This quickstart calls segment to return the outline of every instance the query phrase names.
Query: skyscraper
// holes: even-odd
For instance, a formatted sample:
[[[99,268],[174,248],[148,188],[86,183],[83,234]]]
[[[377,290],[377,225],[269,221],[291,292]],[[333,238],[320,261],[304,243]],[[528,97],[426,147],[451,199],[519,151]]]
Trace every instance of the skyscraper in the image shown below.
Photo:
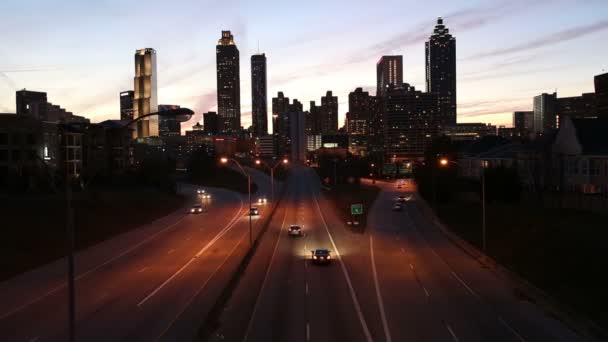
[[[418,91],[407,83],[397,87],[389,87],[383,102],[384,128],[384,141],[386,155],[393,161],[421,157],[435,135],[436,137],[438,128],[436,123],[437,101],[436,94]]]
[[[205,132],[213,135],[217,135],[219,133],[218,120],[218,116],[216,112],[208,112],[203,114],[203,120],[204,130]]]
[[[332,91],[327,91],[326,96],[321,98],[321,134],[336,133],[338,130],[338,100],[337,96],[333,96]]]
[[[533,125],[534,129],[534,133],[542,133],[546,130],[548,130],[556,128],[556,121],[557,93],[550,94],[544,93],[534,97],[533,102],[534,120]]]
[[[289,109],[289,98],[284,96],[283,92],[278,92],[278,95],[272,99],[272,104],[273,126],[273,134],[277,135],[278,134],[286,134],[286,132],[282,132],[282,121],[286,121],[284,117]]]
[[[516,132],[519,136],[524,136],[533,131],[534,113],[533,111],[515,111],[513,114],[512,124]]]
[[[147,114],[156,112],[158,111],[157,98],[157,80],[156,57],[156,51],[151,48],[136,50],[135,57],[134,97],[133,108],[133,118],[136,119]],[[137,122],[134,132],[134,138],[143,138],[153,136],[159,136],[159,120],[158,116],[151,116]]]
[[[180,121],[173,117],[164,117],[160,116],[159,119],[159,137],[180,136],[181,134],[181,125]],[[162,111],[174,109],[178,109],[181,107],[178,105],[158,105],[158,110]]]
[[[267,109],[267,89],[266,66],[266,58],[265,54],[257,54],[251,56],[252,97],[252,127],[254,136],[264,136],[268,134]]]
[[[219,125],[220,134],[231,134],[235,135],[240,133],[241,121],[240,114],[240,87],[239,64],[239,52],[234,42],[233,36],[230,31],[222,31],[222,35],[218,42],[216,49],[217,81],[217,98]]]
[[[437,123],[441,125],[456,125],[456,40],[450,33],[443,23],[443,19],[439,17],[433,33],[425,44],[426,80],[426,88],[427,92],[434,93],[437,97],[438,104]]]
[[[384,96],[389,85],[398,86],[403,83],[403,55],[393,55],[391,56],[382,56],[377,63],[377,87],[376,96]]]
[[[131,121],[133,118],[134,91],[132,90],[120,92],[120,120],[127,121]]]

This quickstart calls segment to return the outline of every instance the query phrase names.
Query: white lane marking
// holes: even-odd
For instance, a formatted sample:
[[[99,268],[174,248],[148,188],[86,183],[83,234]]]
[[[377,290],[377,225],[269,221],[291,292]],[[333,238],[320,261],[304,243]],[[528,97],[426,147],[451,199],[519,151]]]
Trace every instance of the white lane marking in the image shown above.
[[[364,317],[358,300],[348,272],[342,260],[338,249],[329,230],[323,214],[322,214],[317,198],[316,194],[313,193],[313,197],[320,217],[321,217],[324,226],[334,250],[342,270],[349,289],[350,294],[361,325],[365,336],[366,337],[366,341],[371,342],[373,341],[368,327]]]
[[[521,335],[506,322],[503,318],[499,316],[498,319],[508,330],[512,333],[522,342],[527,342]]]
[[[310,339],[310,325],[307,321],[306,326],[306,340],[309,341]]]
[[[423,286],[422,287],[424,291],[426,296],[429,297],[430,297],[430,294],[427,289]]]
[[[414,266],[410,263],[409,265],[412,270],[414,270]]]
[[[247,328],[243,341],[247,341],[248,336],[251,330],[253,323],[259,304],[261,297],[261,295],[265,289],[268,277],[272,268],[274,258],[281,240],[281,237],[283,232],[283,228],[285,225],[286,217],[288,212],[288,208],[286,207],[283,220],[280,226],[279,235],[277,242],[275,245],[273,252],[271,256],[270,262],[263,280],[262,286],[258,294],[250,320],[249,320]]]
[[[224,235],[239,221],[240,213],[239,211],[233,218],[214,238],[210,241],[185,264],[167,279],[156,288],[137,304],[138,307],[142,305],[157,293],[172,280],[184,270],[217,241]]]
[[[185,240],[188,241],[191,239],[191,236],[188,236],[188,238],[187,236]]]
[[[172,254],[174,251],[174,249],[170,249],[172,250],[169,250],[167,254]]]
[[[386,342],[392,342],[392,339],[388,325],[385,312],[377,274],[374,255],[373,240],[372,236],[370,234],[370,251],[372,270],[374,281],[377,299],[380,310],[381,318],[384,331],[385,332]]]
[[[451,271],[452,275],[470,292],[473,296],[479,299],[481,298],[462,280],[454,271]]]
[[[309,293],[309,287],[307,282],[305,286],[305,292],[307,296]]]
[[[147,270],[149,268],[146,266],[144,267],[137,272],[140,273],[141,273]]]
[[[446,324],[446,327],[455,342],[458,342],[459,340],[452,329],[449,324]]]
[[[239,245],[240,245],[247,233],[241,235],[238,241],[220,264],[216,268],[211,275],[207,278],[203,284],[189,300],[183,308],[167,326],[163,332],[158,336],[155,341],[159,341],[163,335],[165,335],[177,320],[183,313],[187,308],[189,308],[194,300],[207,285],[209,282],[215,275],[224,265],[232,255]]]
[[[406,253],[405,249],[402,247],[401,250],[403,253]]]
[[[120,253],[100,264],[76,276],[75,281],[79,280],[94,272],[108,264],[120,258],[136,249],[142,245],[150,241],[160,234],[167,231],[179,223],[185,218],[190,216],[186,214],[173,223],[166,227],[149,236],[143,240]],[[20,306],[4,314],[0,315],[0,320],[10,316],[37,302],[67,286],[67,283],[63,283],[47,292],[39,297],[27,302]],[[238,214],[242,209],[243,205],[243,201],[237,196],[240,202],[240,206],[237,212]]]

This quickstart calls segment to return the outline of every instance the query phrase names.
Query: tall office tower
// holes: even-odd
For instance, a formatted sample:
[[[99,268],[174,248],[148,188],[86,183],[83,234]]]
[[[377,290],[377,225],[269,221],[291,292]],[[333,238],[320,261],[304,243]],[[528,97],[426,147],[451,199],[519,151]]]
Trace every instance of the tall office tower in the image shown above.
[[[376,96],[384,96],[389,85],[398,86],[403,83],[403,55],[393,55],[391,56],[382,56],[377,63],[377,87]]]
[[[309,123],[306,125],[310,128],[310,132],[309,134],[313,135],[317,135],[321,134],[321,116],[322,118],[321,111],[322,113],[321,106],[316,105],[315,101],[310,101],[309,118]]]
[[[251,56],[252,98],[252,123],[254,136],[264,136],[268,134],[267,109],[267,86],[266,57],[264,53]]]
[[[443,23],[443,19],[439,17],[433,33],[425,44],[426,78],[426,91],[437,95],[438,103],[437,123],[441,125],[455,125],[457,121],[456,118],[456,39],[450,33]]]
[[[594,78],[594,82],[596,98],[596,105],[598,116],[608,117],[608,72],[603,74],[597,75]]]
[[[305,117],[305,113],[301,111],[291,111],[288,113],[290,125],[289,130],[289,150],[292,162],[297,162],[304,163],[306,159],[306,152]]]
[[[290,105],[289,103],[288,110],[290,112],[303,112],[303,105],[299,100],[295,99],[293,99],[293,101]]]
[[[347,121],[346,125],[348,134],[365,135],[369,134],[369,126],[372,115],[373,105],[372,97],[370,97],[369,92],[365,92],[360,88],[356,88],[353,92],[349,93],[349,110],[347,114]]]
[[[239,52],[234,42],[233,36],[230,31],[222,31],[222,36],[218,41],[216,48],[217,82],[217,98],[219,125],[220,134],[236,135],[240,133],[241,124],[240,101]]]
[[[333,96],[331,91],[327,91],[326,96],[321,98],[321,134],[336,133],[338,130],[338,100],[337,96]]]
[[[514,111],[513,116],[512,123],[515,130],[519,136],[523,136],[533,131],[534,113],[533,111]]]
[[[218,115],[216,112],[208,112],[203,114],[203,124],[205,133],[215,135],[219,134],[219,130]]]
[[[136,119],[150,113],[154,113],[158,111],[157,98],[157,80],[156,57],[156,51],[151,48],[136,50],[135,57],[134,97],[133,108],[133,118]],[[142,138],[154,136],[159,136],[159,119],[157,115],[153,115],[137,122],[134,132],[134,138]]]
[[[159,136],[164,137],[181,136],[181,125],[180,121],[173,117],[164,117],[160,116],[159,119]],[[181,107],[178,105],[158,105],[159,112],[162,111],[175,109],[179,109]]]
[[[16,92],[16,115],[26,115],[31,116],[39,120],[46,120],[47,106],[47,93],[41,92],[29,91],[25,89]]]
[[[286,120],[284,120],[285,113],[287,113],[289,109],[289,98],[284,96],[283,92],[278,92],[277,97],[272,98],[272,105],[273,127],[273,134],[277,135],[278,134],[283,134],[281,126],[282,126],[281,122]]]
[[[542,133],[547,130],[555,129],[557,124],[556,122],[557,108],[557,93],[550,94],[544,93],[534,97],[533,101],[534,121],[533,125],[534,129],[533,128],[534,133]]]
[[[438,127],[436,123],[437,101],[435,94],[418,91],[408,83],[398,87],[389,87],[383,102],[384,124],[384,140],[385,152],[388,158],[393,161],[400,161],[405,159],[420,158],[423,154],[427,146],[431,143],[432,139],[438,132]]]
[[[132,121],[133,117],[134,91],[132,90],[120,92],[120,120],[127,121]]]

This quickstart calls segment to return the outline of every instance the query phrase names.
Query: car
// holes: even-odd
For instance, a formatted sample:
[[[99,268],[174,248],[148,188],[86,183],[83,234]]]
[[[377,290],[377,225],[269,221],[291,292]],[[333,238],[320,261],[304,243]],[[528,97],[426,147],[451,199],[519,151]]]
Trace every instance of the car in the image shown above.
[[[191,207],[190,212],[192,214],[198,214],[203,212],[203,209],[201,205],[200,204],[196,204]]]
[[[405,196],[401,195],[398,197],[398,202],[402,203],[406,201],[406,200]]]
[[[251,207],[250,210],[249,215],[251,216],[255,216],[259,215],[259,209],[256,207]]]
[[[359,226],[359,221],[355,220],[349,220],[345,223],[349,226]]]
[[[203,189],[197,189],[197,194],[204,194],[207,192]]]
[[[392,208],[393,211],[402,211],[403,209],[402,205],[399,203],[395,203]]]
[[[207,193],[203,193],[202,196],[203,199],[209,199],[211,198],[211,194]]]
[[[298,225],[292,225],[288,227],[288,234],[291,236],[301,236],[303,235],[302,228]]]
[[[264,195],[264,197],[260,197],[258,200],[258,204],[265,204],[267,203],[267,199]]]
[[[320,248],[311,251],[313,264],[314,263],[319,264],[326,264],[330,263],[331,259],[330,251],[328,249]]]

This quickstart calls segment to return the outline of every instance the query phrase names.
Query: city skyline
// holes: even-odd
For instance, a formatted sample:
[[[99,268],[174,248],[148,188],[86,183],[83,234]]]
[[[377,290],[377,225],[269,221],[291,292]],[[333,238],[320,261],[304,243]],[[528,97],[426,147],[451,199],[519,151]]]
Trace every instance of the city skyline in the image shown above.
[[[317,99],[330,90],[339,97],[339,126],[348,110],[348,94],[358,87],[375,94],[375,64],[382,55],[403,55],[404,81],[420,89],[425,89],[424,43],[432,33],[437,16],[443,16],[450,30],[458,39],[458,122],[487,122],[510,125],[513,110],[532,110],[532,98],[544,92],[552,92],[557,88],[558,96],[573,96],[593,90],[592,76],[607,68],[602,58],[608,49],[599,43],[606,38],[608,23],[601,15],[608,6],[602,1],[587,1],[583,7],[572,1],[542,1],[538,4],[499,1],[474,5],[432,2],[423,6],[410,3],[386,3],[395,8],[407,8],[417,16],[411,18],[398,9],[387,14],[372,5],[336,3],[329,6],[336,10],[349,5],[349,13],[330,23],[326,29],[293,29],[277,30],[267,23],[270,5],[261,5],[256,8],[245,5],[236,13],[218,17],[226,5],[216,3],[196,7],[194,2],[185,2],[182,6],[191,10],[181,28],[152,28],[143,39],[133,25],[112,15],[112,3],[95,5],[98,14],[77,31],[65,31],[73,22],[64,24],[55,19],[79,13],[80,7],[40,5],[55,20],[37,20],[15,2],[3,4],[3,12],[15,15],[2,17],[3,24],[13,28],[16,20],[24,20],[20,43],[13,37],[3,37],[1,46],[11,46],[11,51],[0,51],[0,112],[14,112],[14,91],[23,88],[45,92],[68,110],[96,121],[118,117],[120,111],[116,93],[132,88],[132,51],[150,46],[158,52],[158,103],[174,103],[193,108],[197,114],[184,128],[201,120],[203,111],[217,110],[215,83],[214,45],[221,30],[231,30],[244,58],[249,58],[258,48],[268,56],[268,95],[273,95],[280,91],[304,103]],[[240,83],[242,123],[247,128],[251,121],[251,82],[243,76]],[[297,7],[299,20],[306,21],[313,17],[323,20],[330,14],[319,14],[313,2],[307,7]],[[113,22],[117,26],[79,45],[70,43],[92,32],[96,25],[112,26]],[[169,18],[177,18],[187,11],[174,9],[169,5],[153,5],[145,14],[165,11]],[[194,31],[194,18],[204,10],[211,20]],[[47,46],[36,33],[46,27],[51,27],[47,34],[56,45]],[[383,16],[402,18],[397,25],[374,15],[381,12]],[[250,76],[250,63],[241,63],[240,74]],[[89,72],[89,63],[96,64],[97,70]],[[532,23],[535,17],[534,26],[516,25],[522,22]],[[92,48],[97,48],[95,56],[86,55]],[[275,17],[282,9],[272,5]],[[374,24],[375,29],[368,33],[365,26]],[[93,61],[82,62],[84,54]],[[289,6],[284,11],[295,10]]]

